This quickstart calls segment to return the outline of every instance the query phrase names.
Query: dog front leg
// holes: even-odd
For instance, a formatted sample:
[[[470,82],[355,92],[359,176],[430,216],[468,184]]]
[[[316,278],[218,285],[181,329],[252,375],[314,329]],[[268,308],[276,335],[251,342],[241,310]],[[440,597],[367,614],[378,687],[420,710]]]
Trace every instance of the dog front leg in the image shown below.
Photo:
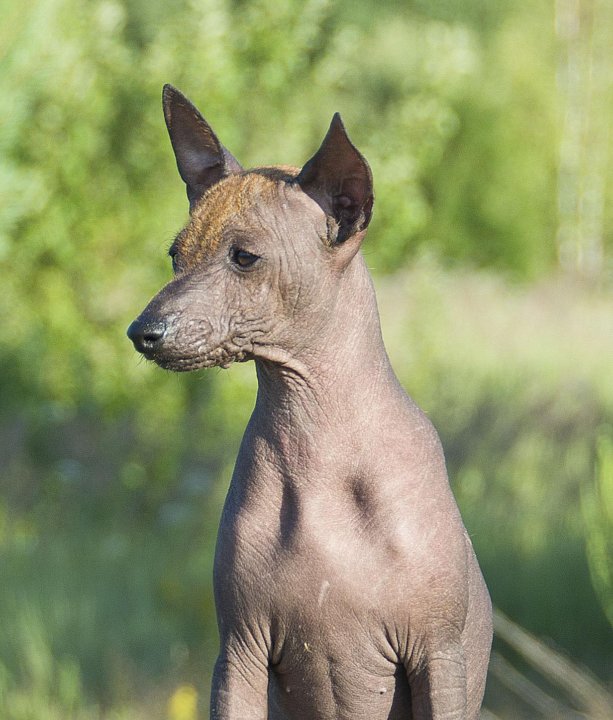
[[[467,717],[466,663],[462,646],[459,640],[455,642],[448,642],[426,650],[425,656],[416,668],[407,671],[411,691],[413,720],[475,720]]]
[[[210,720],[268,720],[268,668],[266,659],[261,662],[251,657],[246,651],[236,652],[223,648],[216,663],[212,680]]]

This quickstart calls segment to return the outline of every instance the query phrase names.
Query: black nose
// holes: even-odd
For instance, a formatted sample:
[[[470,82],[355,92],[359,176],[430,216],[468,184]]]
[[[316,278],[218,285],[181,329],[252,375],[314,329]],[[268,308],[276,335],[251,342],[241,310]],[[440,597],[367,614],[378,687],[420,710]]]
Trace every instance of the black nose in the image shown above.
[[[131,323],[127,331],[127,335],[132,342],[137,350],[142,353],[147,353],[155,350],[156,346],[159,346],[159,342],[164,336],[166,329],[165,322],[154,322],[137,319]]]

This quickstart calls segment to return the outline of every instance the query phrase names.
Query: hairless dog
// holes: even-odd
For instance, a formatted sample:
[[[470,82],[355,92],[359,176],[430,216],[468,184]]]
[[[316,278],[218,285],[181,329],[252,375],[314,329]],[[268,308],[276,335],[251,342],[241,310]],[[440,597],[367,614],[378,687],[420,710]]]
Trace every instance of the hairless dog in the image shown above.
[[[337,113],[319,150],[302,168],[279,166],[243,170],[196,109],[179,91],[166,85],[163,96],[164,114],[180,174],[187,187],[191,218],[169,249],[175,275],[127,330],[137,350],[167,370],[188,371],[254,359],[258,378],[257,401],[244,435],[222,515],[215,556],[214,583],[221,646],[213,677],[211,712],[212,720],[408,720],[477,720],[483,695],[492,633],[490,600],[473,549],[449,486],[440,441],[430,422],[400,386],[384,348],[374,290],[360,250],[371,216],[374,195],[370,167],[349,138]]]

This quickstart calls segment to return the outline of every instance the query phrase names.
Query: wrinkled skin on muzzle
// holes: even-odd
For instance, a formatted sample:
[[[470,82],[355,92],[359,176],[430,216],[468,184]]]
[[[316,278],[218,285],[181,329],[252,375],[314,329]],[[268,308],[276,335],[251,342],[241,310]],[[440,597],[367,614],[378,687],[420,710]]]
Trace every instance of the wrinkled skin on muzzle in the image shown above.
[[[195,277],[174,280],[155,296],[136,321],[146,326],[163,327],[163,335],[160,340],[150,346],[145,345],[141,351],[146,358],[154,361],[163,368],[178,372],[216,366],[227,367],[233,362],[247,360],[253,345],[247,338],[244,330],[229,316],[222,317],[220,312],[214,317],[211,309],[222,304],[220,294],[206,277]]]

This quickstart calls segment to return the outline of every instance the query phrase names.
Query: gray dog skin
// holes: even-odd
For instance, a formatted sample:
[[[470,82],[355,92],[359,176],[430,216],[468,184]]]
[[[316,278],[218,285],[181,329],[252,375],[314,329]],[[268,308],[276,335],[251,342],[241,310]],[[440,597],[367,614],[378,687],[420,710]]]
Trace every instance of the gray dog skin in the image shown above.
[[[373,192],[370,167],[350,141],[337,114],[319,150],[302,169],[280,166],[243,170],[218,139],[196,108],[178,91],[166,85],[163,96],[164,113],[176,159],[190,202],[190,220],[170,248],[175,277],[156,295],[127,332],[138,351],[164,368],[182,372],[254,359],[259,383],[255,407],[244,435],[222,515],[215,556],[214,583],[221,647],[213,677],[211,716],[214,720],[408,720],[474,720],[480,716],[492,633],[490,599],[449,485],[442,449],[434,427],[399,385],[384,348],[374,290],[360,248],[372,212]]]

